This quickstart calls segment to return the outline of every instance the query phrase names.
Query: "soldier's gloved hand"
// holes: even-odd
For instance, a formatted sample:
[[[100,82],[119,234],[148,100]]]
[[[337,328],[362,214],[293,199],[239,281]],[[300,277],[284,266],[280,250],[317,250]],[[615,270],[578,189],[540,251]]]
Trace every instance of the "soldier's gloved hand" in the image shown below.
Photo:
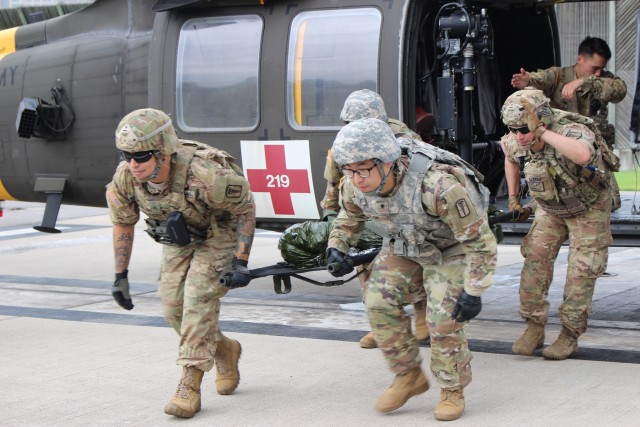
[[[224,283],[224,286],[229,289],[233,289],[247,286],[251,280],[251,276],[250,272],[248,268],[248,261],[240,259],[234,257],[232,261],[232,270],[228,275]]]
[[[112,289],[112,294],[116,302],[123,308],[127,310],[131,310],[134,306],[129,292],[128,271],[127,269],[122,273],[115,273],[115,280]]]
[[[354,270],[353,266],[348,262],[344,253],[335,248],[327,248],[327,268],[331,275],[335,277],[340,277],[350,273]]]
[[[458,322],[464,322],[472,319],[477,316],[480,312],[482,308],[481,297],[472,296],[468,294],[463,290],[453,310],[451,318],[456,320]]]
[[[539,139],[542,134],[546,129],[545,125],[539,118],[534,106],[526,99],[522,98],[521,103],[524,108],[526,113],[525,116],[529,130],[534,133],[535,138]]]
[[[515,221],[520,223],[525,222],[529,217],[531,213],[531,208],[524,208],[521,204],[519,195],[513,195],[509,196],[508,203],[508,207],[509,211],[514,212],[519,212],[519,216]]]

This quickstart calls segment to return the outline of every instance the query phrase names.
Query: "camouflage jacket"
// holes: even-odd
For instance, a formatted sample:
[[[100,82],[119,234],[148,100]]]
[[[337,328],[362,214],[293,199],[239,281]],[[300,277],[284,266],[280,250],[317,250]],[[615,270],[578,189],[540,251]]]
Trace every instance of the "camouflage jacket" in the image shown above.
[[[560,118],[554,120],[547,128],[552,131],[561,135],[569,137],[588,144],[591,154],[589,165],[594,167],[606,174],[606,182],[608,183],[610,170],[602,155],[602,151],[597,147],[596,136],[586,125],[573,122],[554,109],[554,113]],[[558,192],[567,187],[580,193],[580,186],[584,185],[581,181],[581,173],[584,167],[575,163],[546,143],[544,150],[545,157],[553,161],[556,166],[551,168],[555,169],[554,183]],[[514,134],[508,133],[501,141],[507,157],[515,163],[519,163],[522,157],[525,164],[525,176],[528,180],[526,164],[538,154],[528,150],[522,150],[517,141]],[[599,191],[594,201],[588,203],[592,208],[609,209],[610,191]],[[531,193],[535,197],[535,191]]]
[[[324,210],[330,210],[338,212],[340,208],[338,203],[339,195],[339,186],[342,175],[340,168],[335,162],[332,155],[331,150],[329,150],[327,155],[324,173],[324,177],[327,182],[327,186],[324,198],[320,203],[321,208]],[[403,134],[408,134],[412,139],[422,141],[421,137],[402,122],[394,119],[388,119],[387,122],[396,136]]]
[[[107,200],[112,224],[132,225],[138,222],[141,210],[152,219],[166,221],[168,213],[176,210],[182,212],[188,225],[194,229],[207,232],[209,237],[217,235],[218,228],[234,227],[235,217],[248,214],[254,216],[255,208],[253,196],[249,189],[249,185],[231,156],[225,152],[196,142],[180,140],[182,146],[176,155],[172,156],[172,169],[167,187],[161,190],[156,190],[147,183],[143,183],[134,179],[125,162],[121,162],[107,188]],[[177,182],[180,160],[191,147],[192,153],[186,165],[186,177],[183,184]]]
[[[442,256],[464,254],[467,258],[465,291],[471,295],[479,296],[491,285],[496,265],[497,244],[483,213],[478,213],[459,179],[464,179],[464,174],[452,174],[450,165],[434,164],[420,174],[418,183],[408,175],[408,158],[404,155],[398,163],[398,182],[393,192],[387,197],[370,197],[363,194],[352,185],[350,180],[345,180],[340,191],[340,212],[333,224],[328,245],[346,253],[356,240],[368,218],[388,235],[398,234],[399,240],[407,240],[421,246],[419,255],[409,257],[416,262],[426,265],[438,264]],[[394,247],[385,247],[383,242],[383,251],[396,252]]]
[[[529,85],[541,90],[551,101],[551,107],[580,114],[593,118],[606,141],[609,145],[613,145],[615,135],[608,122],[608,103],[618,103],[624,99],[627,89],[625,82],[608,71],[603,71],[600,76],[592,75],[584,79],[584,84],[577,90],[574,99],[568,101],[562,98],[562,90],[564,85],[578,78],[575,72],[575,66],[567,67],[552,67],[548,69],[529,73]]]

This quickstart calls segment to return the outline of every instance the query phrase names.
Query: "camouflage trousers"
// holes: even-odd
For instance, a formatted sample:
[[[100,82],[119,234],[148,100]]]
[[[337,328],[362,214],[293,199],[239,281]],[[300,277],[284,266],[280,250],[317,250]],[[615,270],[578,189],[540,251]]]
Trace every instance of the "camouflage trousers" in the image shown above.
[[[414,307],[414,311],[418,312],[421,308],[424,312],[427,302],[426,301],[426,294],[424,286],[422,286],[423,277],[421,271],[417,271],[411,279],[414,283],[413,287],[417,287],[419,290],[413,297],[412,303]],[[373,265],[373,261],[370,263],[358,266],[356,268],[360,285],[361,292],[363,296],[363,303],[364,301],[364,292],[366,288],[366,283],[371,273],[371,269]],[[411,323],[409,320],[407,326],[409,331],[411,331]],[[403,309],[403,318],[405,315],[409,319],[409,315],[405,314]]]
[[[207,373],[214,365],[214,354],[222,336],[219,326],[220,300],[228,291],[218,283],[220,274],[231,262],[236,245],[235,233],[222,233],[219,237],[211,238],[193,247],[183,248],[171,246],[164,246],[159,293],[162,302],[164,315],[167,322],[180,336],[179,354],[176,364],[186,366],[195,366]]]
[[[409,331],[407,327],[410,321],[403,309],[404,305],[419,300],[426,291],[427,307],[427,319],[431,334],[431,372],[443,388],[454,389],[467,386],[471,380],[471,353],[468,347],[465,331],[466,323],[459,323],[451,319],[451,314],[459,296],[464,287],[465,255],[460,255],[443,258],[441,265],[422,264],[418,258],[402,257],[383,252],[379,254],[373,262],[371,272],[363,297],[369,320],[377,342],[392,372],[399,375],[420,365],[422,361],[417,340]]]
[[[610,229],[610,209],[591,209],[582,214],[572,218],[561,218],[538,209],[533,223],[521,246],[521,253],[525,259],[520,282],[520,313],[524,319],[543,325],[547,323],[549,310],[548,293],[553,278],[554,264],[562,244],[568,237],[569,241],[568,264],[562,304],[559,308],[562,325],[569,329],[577,338],[586,330],[588,317],[590,313],[596,279],[606,271],[608,257],[608,247],[612,240]]]

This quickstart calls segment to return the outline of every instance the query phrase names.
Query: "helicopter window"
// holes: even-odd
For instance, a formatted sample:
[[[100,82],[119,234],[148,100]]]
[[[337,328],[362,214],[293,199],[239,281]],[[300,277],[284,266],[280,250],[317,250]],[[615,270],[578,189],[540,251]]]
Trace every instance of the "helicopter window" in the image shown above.
[[[339,116],[345,99],[352,91],[366,88],[377,92],[379,45],[382,19],[379,10],[374,8],[356,8],[302,12],[292,22],[287,61],[287,110],[288,120],[292,127],[299,129],[336,129],[344,125]]]
[[[180,128],[188,132],[249,131],[257,127],[259,120],[258,76],[263,22],[259,16],[240,16],[208,17],[188,20],[182,27],[179,37],[176,82],[176,101],[177,121]]]

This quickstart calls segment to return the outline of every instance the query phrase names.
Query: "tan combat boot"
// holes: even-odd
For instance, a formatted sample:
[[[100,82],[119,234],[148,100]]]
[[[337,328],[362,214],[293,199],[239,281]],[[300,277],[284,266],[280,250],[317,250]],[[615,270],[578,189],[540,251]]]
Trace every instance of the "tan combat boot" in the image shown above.
[[[391,385],[376,402],[375,407],[377,411],[385,413],[390,412],[401,407],[413,396],[426,392],[429,388],[429,383],[420,366],[405,373],[397,375]]]
[[[535,350],[541,348],[544,342],[544,326],[530,321],[527,321],[527,328],[523,334],[515,341],[512,347],[512,353],[525,356],[531,356]]]
[[[545,359],[554,360],[563,360],[575,356],[577,353],[578,348],[577,339],[571,331],[563,326],[560,334],[557,340],[552,344],[543,350],[542,354]]]
[[[238,341],[222,336],[222,339],[218,345],[214,357],[217,374],[216,379],[216,385],[217,393],[223,395],[228,395],[234,392],[239,383],[240,377],[238,362],[242,351],[240,343]]]
[[[360,339],[359,344],[361,348],[369,349],[378,348],[376,340],[375,342],[374,332],[370,332],[364,336]]]
[[[430,338],[430,332],[428,326],[426,322],[426,299],[413,304],[414,308],[415,322],[415,338],[419,341],[426,340]]]
[[[165,406],[164,411],[167,415],[172,415],[183,418],[192,418],[201,408],[201,399],[200,388],[204,372],[196,367],[190,366],[183,366],[183,373],[175,393],[171,401]]]
[[[435,419],[445,421],[455,420],[461,417],[464,411],[465,404],[464,400],[463,389],[457,389],[453,390],[445,389],[441,389],[440,401],[434,412]]]

